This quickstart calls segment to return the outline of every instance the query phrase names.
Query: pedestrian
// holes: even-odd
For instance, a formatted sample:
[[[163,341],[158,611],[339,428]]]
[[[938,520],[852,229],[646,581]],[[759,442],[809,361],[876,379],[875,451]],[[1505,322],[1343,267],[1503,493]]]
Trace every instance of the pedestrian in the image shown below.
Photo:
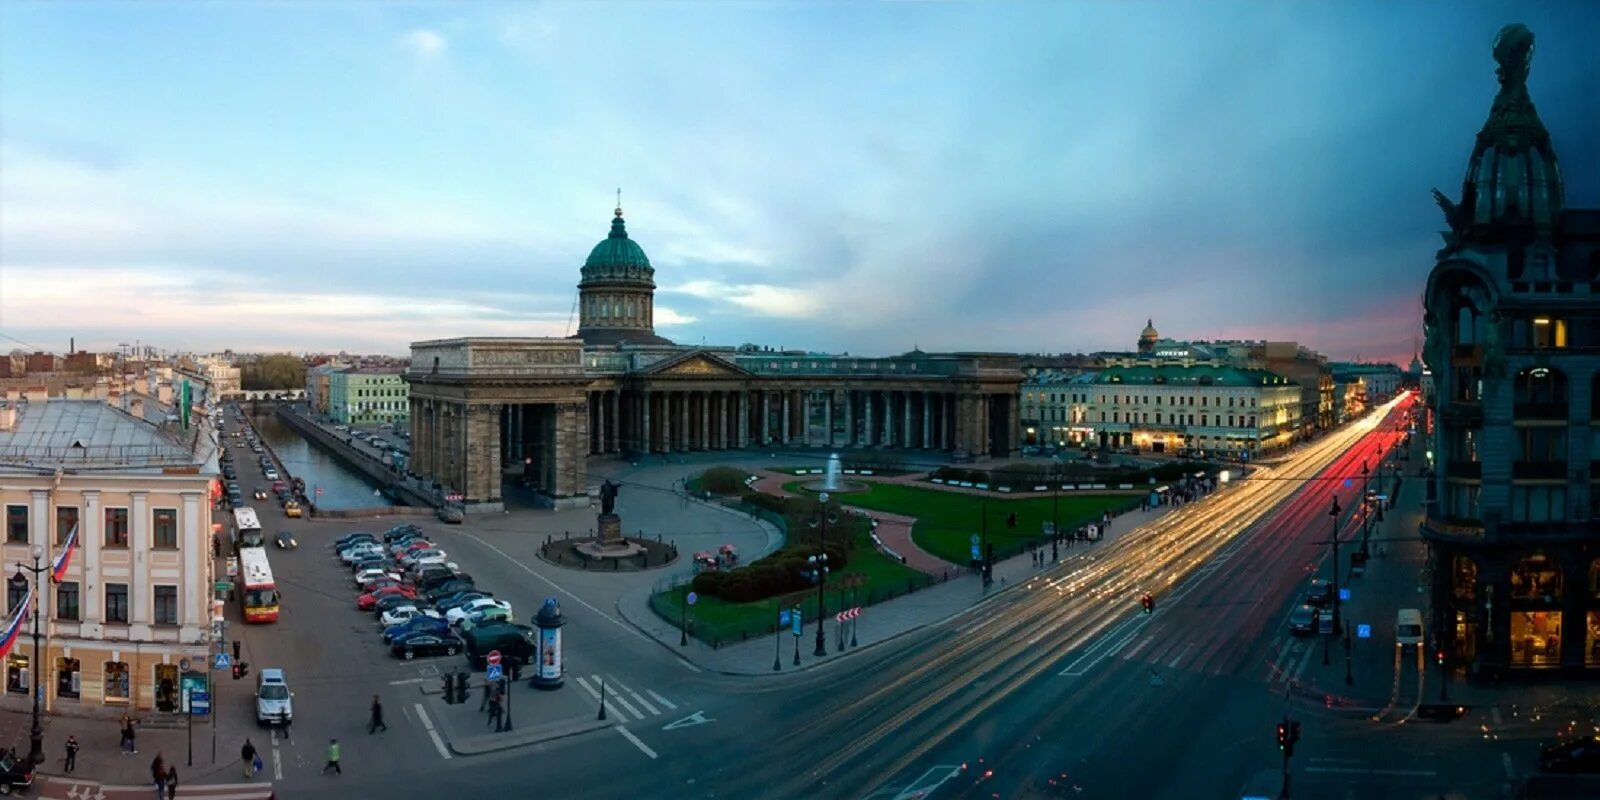
[[[502,708],[500,698],[497,693],[491,700],[489,705],[488,720],[488,727],[494,727],[498,728],[502,713]]]
[[[370,719],[369,724],[369,735],[373,733],[380,727],[387,732],[387,726],[384,720],[383,713],[383,707],[379,695],[374,694],[372,702]]]
[[[74,736],[69,735],[66,744],[66,754],[64,768],[65,772],[70,773],[75,771],[75,762],[79,747],[78,743]]]
[[[241,749],[241,759],[243,764],[244,776],[248,779],[253,777],[258,769],[254,766],[258,758],[257,752],[250,740],[246,739]]]
[[[136,740],[135,721],[130,717],[124,714],[122,725],[122,736],[125,754],[137,754]]]
[[[156,800],[163,800],[165,793],[166,769],[162,755],[158,752],[157,756],[153,760],[151,764],[151,773],[156,792]]]
[[[480,705],[480,712],[486,711],[492,698],[493,693],[493,689],[490,682],[486,681],[483,685],[482,699]]]
[[[330,768],[337,774],[342,774],[342,770],[340,766],[340,747],[337,739],[330,739],[330,743],[327,751],[327,762],[321,773],[326,774]]]
[[[175,767],[170,767],[167,771],[165,784],[166,788],[166,796],[167,800],[175,800],[179,782],[177,771]]]

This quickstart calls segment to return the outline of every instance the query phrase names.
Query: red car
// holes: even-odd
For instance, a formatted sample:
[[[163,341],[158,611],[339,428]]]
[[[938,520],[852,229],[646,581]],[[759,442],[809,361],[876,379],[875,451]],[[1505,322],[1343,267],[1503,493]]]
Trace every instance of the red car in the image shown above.
[[[383,596],[400,595],[410,599],[416,599],[417,595],[416,591],[411,587],[403,585],[392,585],[379,588],[360,596],[357,601],[358,610],[372,610]]]
[[[421,549],[428,549],[434,546],[431,542],[419,539],[415,539],[400,545],[391,546],[391,553],[397,558],[402,555]]]

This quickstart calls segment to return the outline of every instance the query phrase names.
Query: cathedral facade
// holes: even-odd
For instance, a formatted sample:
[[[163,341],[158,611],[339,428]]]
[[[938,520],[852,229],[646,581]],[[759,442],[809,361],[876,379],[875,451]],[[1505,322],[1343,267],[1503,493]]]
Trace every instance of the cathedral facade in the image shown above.
[[[642,248],[628,236],[621,208],[616,209],[608,236],[594,247],[579,274],[579,331],[571,338],[474,337],[413,342],[409,370],[413,471],[463,498],[468,510],[501,509],[507,482],[532,489],[541,504],[559,508],[587,505],[589,460],[712,450],[887,448],[926,451],[928,462],[978,460],[1015,455],[1019,448],[1018,402],[1022,373],[1015,355],[984,353],[911,353],[880,357],[673,344],[653,330],[654,270]]]

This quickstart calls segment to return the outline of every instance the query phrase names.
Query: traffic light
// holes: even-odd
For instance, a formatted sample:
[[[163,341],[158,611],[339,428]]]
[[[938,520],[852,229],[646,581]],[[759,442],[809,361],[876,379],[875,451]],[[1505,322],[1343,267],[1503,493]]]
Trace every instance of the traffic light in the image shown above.
[[[455,673],[457,703],[468,703],[468,674],[464,671],[459,671]]]
[[[239,661],[241,658],[241,644],[239,640],[232,640],[232,655],[235,662]]]
[[[1147,593],[1141,597],[1141,604],[1145,614],[1153,614],[1154,604],[1153,596]]]
[[[1286,757],[1292,757],[1294,753],[1294,748],[1300,737],[1300,722],[1292,719],[1289,723],[1289,729],[1287,743],[1284,752]]]
[[[453,690],[453,682],[451,674],[444,674],[442,678],[441,692],[442,692],[444,701],[448,704],[455,704],[456,702]]]
[[[232,668],[232,673],[233,679],[238,680],[247,676],[249,671],[249,665],[244,662],[236,662]]]
[[[1446,654],[1443,648],[1436,650],[1436,664],[1442,668],[1445,664]]]
[[[1280,749],[1286,752],[1289,746],[1289,727],[1287,722],[1280,722],[1276,727],[1277,742]]]

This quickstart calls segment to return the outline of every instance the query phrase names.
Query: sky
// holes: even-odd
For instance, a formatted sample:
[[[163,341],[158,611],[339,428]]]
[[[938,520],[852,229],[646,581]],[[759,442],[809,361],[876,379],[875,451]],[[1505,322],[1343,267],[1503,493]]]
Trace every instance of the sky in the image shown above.
[[[1458,197],[1468,156],[1497,88],[1490,42],[1503,23],[1525,22],[1538,37],[1529,88],[1561,160],[1569,207],[1600,208],[1600,2],[879,2],[402,3],[36,2],[0,3],[0,348],[110,350],[137,341],[172,350],[407,352],[410,341],[457,336],[564,336],[574,331],[577,269],[608,229],[619,186],[629,231],[656,267],[658,333],[686,344],[766,346],[877,355],[913,349],[1072,352],[1131,349],[1148,317],[1165,337],[1293,339],[1338,359],[1408,360],[1420,331],[1420,295],[1444,226],[1430,188]]]

